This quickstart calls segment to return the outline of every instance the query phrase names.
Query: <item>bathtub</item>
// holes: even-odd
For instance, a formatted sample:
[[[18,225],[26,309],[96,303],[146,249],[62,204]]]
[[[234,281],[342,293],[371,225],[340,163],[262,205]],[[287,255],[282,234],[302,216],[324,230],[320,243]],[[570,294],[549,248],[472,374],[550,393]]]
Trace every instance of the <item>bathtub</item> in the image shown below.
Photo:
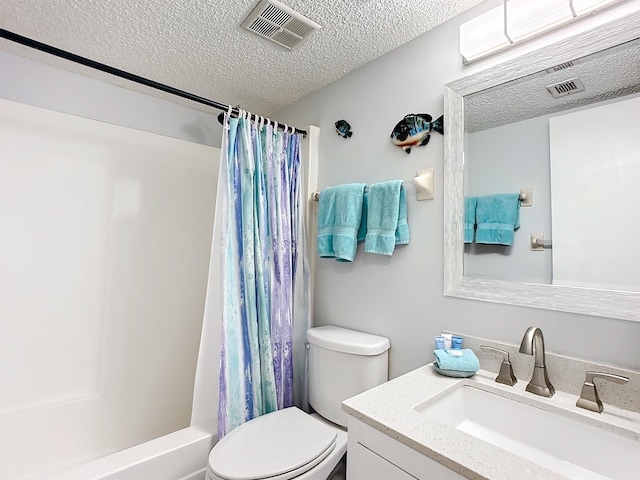
[[[207,462],[209,453],[216,441],[216,422],[211,422],[189,427],[90,462],[47,478],[47,480],[205,480]]]

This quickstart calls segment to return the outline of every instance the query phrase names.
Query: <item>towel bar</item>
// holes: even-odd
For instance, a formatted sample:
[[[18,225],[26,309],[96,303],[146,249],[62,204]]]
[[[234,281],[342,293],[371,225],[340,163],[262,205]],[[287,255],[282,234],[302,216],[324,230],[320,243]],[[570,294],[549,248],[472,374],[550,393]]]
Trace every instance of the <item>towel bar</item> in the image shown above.
[[[415,190],[415,187],[412,182],[404,181],[403,180],[402,184],[405,188],[407,191],[414,190]],[[314,201],[319,201],[319,199],[320,191],[316,191],[311,194],[311,200]],[[368,192],[369,188],[367,187],[366,187],[364,192]]]

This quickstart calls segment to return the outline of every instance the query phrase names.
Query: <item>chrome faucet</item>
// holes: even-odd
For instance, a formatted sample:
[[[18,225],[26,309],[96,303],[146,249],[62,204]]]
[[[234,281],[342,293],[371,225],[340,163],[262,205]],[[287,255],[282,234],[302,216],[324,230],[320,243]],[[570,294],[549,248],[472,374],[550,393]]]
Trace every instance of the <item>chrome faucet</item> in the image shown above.
[[[531,380],[526,387],[526,391],[539,395],[547,397],[554,396],[555,390],[550,382],[547,373],[545,361],[545,352],[543,335],[540,328],[531,326],[526,330],[520,346],[519,352],[525,354],[534,355],[534,366]]]

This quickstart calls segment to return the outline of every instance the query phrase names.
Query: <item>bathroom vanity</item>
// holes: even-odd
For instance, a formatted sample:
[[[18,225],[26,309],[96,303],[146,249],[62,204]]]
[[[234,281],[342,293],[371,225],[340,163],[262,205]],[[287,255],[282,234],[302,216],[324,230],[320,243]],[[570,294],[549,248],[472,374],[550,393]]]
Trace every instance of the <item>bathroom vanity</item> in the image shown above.
[[[472,378],[451,378],[436,374],[431,363],[345,401],[342,408],[349,414],[348,480],[407,479],[524,479],[635,479],[640,467],[640,414],[634,399],[630,410],[606,403],[601,414],[576,407],[579,394],[573,394],[574,386],[562,391],[566,384],[561,373],[551,377],[557,379],[555,396],[547,398],[525,391],[528,380],[519,379],[513,387],[495,382],[497,369],[483,365],[481,356],[481,367],[492,370],[480,370]],[[621,396],[636,396],[640,373],[624,371],[632,375],[626,391],[621,390]],[[572,376],[576,374],[575,364],[564,369]]]
[[[401,442],[393,438],[393,432],[389,431],[385,433],[350,415],[349,420],[348,461],[348,479],[387,480],[391,479],[398,480],[428,479],[449,480],[465,479],[465,477]]]

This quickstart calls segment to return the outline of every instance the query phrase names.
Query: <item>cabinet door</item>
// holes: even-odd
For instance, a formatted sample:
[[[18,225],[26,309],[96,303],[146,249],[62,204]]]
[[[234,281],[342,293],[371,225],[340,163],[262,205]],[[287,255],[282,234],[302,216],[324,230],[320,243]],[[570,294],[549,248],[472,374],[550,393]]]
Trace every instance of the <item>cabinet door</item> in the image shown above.
[[[416,477],[409,474],[397,466],[357,442],[352,449],[349,450],[347,461],[347,480],[416,480]]]
[[[347,480],[464,480],[463,476],[393,438],[349,415],[348,432],[347,469]]]

